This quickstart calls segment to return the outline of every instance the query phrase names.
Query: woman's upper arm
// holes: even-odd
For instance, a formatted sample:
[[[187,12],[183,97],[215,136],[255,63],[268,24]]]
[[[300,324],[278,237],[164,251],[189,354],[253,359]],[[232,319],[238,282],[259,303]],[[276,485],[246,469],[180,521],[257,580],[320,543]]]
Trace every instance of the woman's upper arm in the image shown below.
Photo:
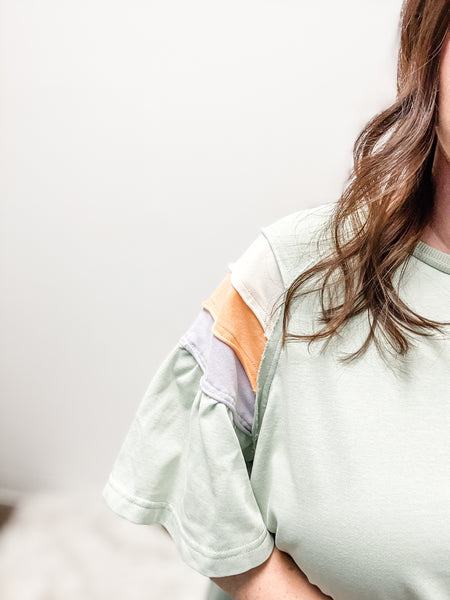
[[[255,445],[252,435],[258,369],[265,345],[269,322],[264,286],[273,291],[273,275],[263,268],[270,263],[270,249],[260,236],[230,268],[229,272],[203,304],[197,317],[153,375],[129,429],[104,490],[104,498],[113,510],[130,521],[143,524],[161,523],[171,535],[186,563],[205,576],[228,576],[261,564],[273,550],[273,534],[268,530],[254,494],[249,475]]]

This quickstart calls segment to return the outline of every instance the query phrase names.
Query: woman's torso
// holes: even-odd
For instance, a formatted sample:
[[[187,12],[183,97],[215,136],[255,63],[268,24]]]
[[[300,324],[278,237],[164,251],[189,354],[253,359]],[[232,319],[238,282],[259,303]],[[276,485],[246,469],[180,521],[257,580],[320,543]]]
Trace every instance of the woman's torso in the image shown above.
[[[365,314],[352,319],[347,328],[320,353],[321,346],[297,340],[281,348],[281,318],[267,342],[259,371],[255,421],[257,440],[251,476],[254,493],[268,528],[275,536],[276,546],[291,555],[313,584],[336,600],[442,600],[450,598],[450,526],[448,522],[450,497],[450,337],[437,334],[430,338],[416,337],[416,344],[405,358],[395,357],[386,366],[372,343],[362,358],[345,365],[338,361],[340,355],[358,350],[367,336],[369,324]],[[420,243],[408,266],[400,287],[401,298],[421,315],[441,321],[450,321],[450,256]],[[297,256],[292,240],[310,231],[307,219],[295,225],[295,236],[291,235],[293,223],[286,219],[264,230],[277,258],[286,283],[301,265],[309,262],[308,252]],[[317,306],[317,295],[295,300],[289,327],[291,333],[310,332]]]

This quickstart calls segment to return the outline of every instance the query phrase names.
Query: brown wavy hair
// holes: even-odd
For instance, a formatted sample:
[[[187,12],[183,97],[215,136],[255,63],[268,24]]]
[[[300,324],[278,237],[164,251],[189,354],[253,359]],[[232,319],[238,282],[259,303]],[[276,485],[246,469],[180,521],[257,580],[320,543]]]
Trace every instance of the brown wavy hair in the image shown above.
[[[400,39],[397,68],[397,98],[392,105],[372,118],[357,137],[353,149],[353,166],[343,191],[323,229],[323,234],[332,239],[332,252],[296,278],[285,293],[284,304],[282,344],[295,339],[306,339],[310,342],[325,339],[326,345],[348,320],[366,310],[370,318],[370,332],[359,350],[338,360],[342,362],[351,361],[363,355],[372,340],[383,357],[383,348],[375,333],[378,326],[396,356],[405,355],[410,348],[411,338],[404,331],[430,337],[433,330],[442,333],[440,326],[449,324],[427,319],[414,312],[400,298],[393,284],[393,275],[401,266],[400,277],[404,272],[409,258],[433,214],[435,190],[432,178],[432,169],[437,140],[436,134],[441,52],[449,24],[450,4],[448,0],[405,0],[402,7],[399,29]],[[320,290],[321,313],[319,321],[326,326],[318,332],[307,335],[287,333],[290,306],[295,297]],[[324,271],[324,279],[321,287],[297,293],[302,284]],[[331,286],[343,290],[342,302],[330,292]],[[324,298],[328,289],[329,306],[325,307]]]

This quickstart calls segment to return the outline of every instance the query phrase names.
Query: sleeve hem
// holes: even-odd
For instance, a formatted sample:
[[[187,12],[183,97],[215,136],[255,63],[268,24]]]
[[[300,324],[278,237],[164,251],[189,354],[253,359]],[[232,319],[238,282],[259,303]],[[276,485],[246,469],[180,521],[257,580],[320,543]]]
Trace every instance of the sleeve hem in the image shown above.
[[[239,547],[224,551],[218,552],[201,547],[187,537],[173,507],[167,502],[156,502],[142,499],[129,494],[123,490],[110,478],[103,490],[102,496],[110,508],[120,516],[134,523],[151,525],[157,523],[164,526],[168,531],[179,551],[182,559],[194,570],[207,577],[224,577],[241,573],[260,565],[268,559],[275,545],[273,536],[269,530],[265,529],[254,541]]]

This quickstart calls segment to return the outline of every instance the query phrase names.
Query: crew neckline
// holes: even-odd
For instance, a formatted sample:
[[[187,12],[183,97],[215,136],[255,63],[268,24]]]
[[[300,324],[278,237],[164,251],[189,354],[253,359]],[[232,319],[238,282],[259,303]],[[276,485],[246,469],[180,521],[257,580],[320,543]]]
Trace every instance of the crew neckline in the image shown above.
[[[433,267],[444,273],[450,274],[450,254],[439,250],[420,240],[419,240],[414,249],[412,254],[418,259],[432,267]]]

